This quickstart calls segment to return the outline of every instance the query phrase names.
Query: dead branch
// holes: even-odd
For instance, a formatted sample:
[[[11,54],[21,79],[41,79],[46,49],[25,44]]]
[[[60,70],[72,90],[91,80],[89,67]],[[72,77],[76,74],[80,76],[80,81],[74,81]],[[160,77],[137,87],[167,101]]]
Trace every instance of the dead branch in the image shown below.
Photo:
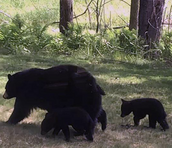
[[[131,6],[129,3],[124,0],[120,0],[125,3],[129,6]]]
[[[129,26],[116,26],[118,27],[113,27],[113,29],[119,29],[124,28]]]
[[[0,13],[1,13],[6,16],[13,20],[13,18],[8,14],[1,10],[0,9]]]
[[[102,7],[108,3],[112,1],[113,0],[109,0],[109,1],[103,3],[100,7]]]
[[[89,7],[94,0],[92,0],[88,3],[87,7],[84,12],[74,17],[73,19],[75,19],[83,15],[88,11]]]

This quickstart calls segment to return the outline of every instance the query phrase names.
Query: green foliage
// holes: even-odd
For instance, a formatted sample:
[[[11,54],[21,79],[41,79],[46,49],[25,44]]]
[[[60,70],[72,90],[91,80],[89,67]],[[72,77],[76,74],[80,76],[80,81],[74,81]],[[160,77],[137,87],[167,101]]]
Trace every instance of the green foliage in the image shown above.
[[[23,8],[25,6],[25,2],[20,0],[12,0],[10,1],[12,6],[16,8]]]
[[[172,34],[171,32],[163,34],[160,44],[154,45],[155,49],[151,49],[148,51],[145,50],[146,46],[144,40],[138,38],[136,29],[131,31],[127,28],[119,30],[103,30],[98,34],[91,32],[85,26],[75,25],[73,24],[69,26],[69,30],[67,30],[65,35],[57,32],[55,36],[46,31],[48,24],[41,24],[39,19],[34,18],[33,20],[28,22],[28,20],[24,19],[25,16],[17,14],[17,15],[13,17],[11,22],[1,24],[0,27],[1,31],[0,32],[0,51],[2,52],[16,54],[20,53],[29,54],[41,53],[54,55],[59,54],[64,54],[70,55],[77,52],[80,53],[86,57],[92,57],[96,58],[97,57],[121,59],[125,61],[129,59],[138,58],[145,58],[146,54],[152,55],[152,53],[158,53],[158,56],[155,58],[169,59],[172,55],[171,51],[172,51]]]
[[[6,52],[15,54],[18,53],[24,52],[31,53],[31,52],[36,53],[43,49],[48,45],[52,38],[51,36],[44,33],[43,28],[37,21],[32,21],[32,22],[30,26],[27,26],[25,21],[17,14],[12,20],[12,22],[8,24],[4,24],[0,26],[2,31],[1,32],[1,40],[0,45],[2,50],[3,48]]]
[[[131,53],[136,54],[137,51],[139,46],[139,43],[136,30],[132,30],[131,32],[128,28],[126,29],[122,29],[122,31],[120,32],[118,36],[119,40],[119,46],[122,48],[128,53],[133,54]]]
[[[160,46],[160,47],[162,51],[163,57],[170,58],[172,58],[172,32],[165,32],[162,37],[161,39]]]

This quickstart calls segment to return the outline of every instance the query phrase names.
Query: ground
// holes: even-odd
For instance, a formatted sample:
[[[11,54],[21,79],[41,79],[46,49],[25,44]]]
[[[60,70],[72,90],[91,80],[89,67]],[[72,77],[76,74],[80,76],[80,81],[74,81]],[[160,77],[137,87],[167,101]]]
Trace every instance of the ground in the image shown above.
[[[115,147],[122,148],[135,147],[143,148],[147,147],[154,148],[161,148],[163,147],[168,148],[172,147],[172,92],[171,94],[172,86],[172,67],[168,67],[161,63],[139,61],[135,63],[128,63],[115,61],[82,59],[74,60],[74,58],[61,56],[62,57],[20,56],[8,56],[0,55],[0,132],[0,147],[7,148],[12,148],[16,147],[27,148],[33,147],[38,148],[54,148],[58,146],[60,148],[100,148],[98,147],[109,148]],[[14,99],[9,100],[5,100],[1,97],[4,91],[4,87],[7,80],[7,74],[12,73],[33,67],[38,67],[45,68],[61,64],[67,64],[69,63],[76,64],[84,67],[94,75],[100,85],[106,91],[106,96],[103,96],[102,104],[107,113],[108,121],[107,129],[103,132],[100,125],[96,126],[94,137],[94,142],[92,143],[87,142],[83,137],[74,137],[71,134],[71,140],[68,144],[64,141],[64,137],[62,133],[54,139],[50,137],[50,133],[47,137],[41,136],[40,131],[40,124],[45,114],[45,112],[41,110],[37,110],[32,113],[31,116],[23,121],[18,125],[14,126],[8,125],[3,122],[7,120],[11,113],[13,108]],[[130,100],[139,97],[151,97],[159,99],[162,103],[167,113],[167,120],[171,129],[164,132],[160,131],[160,127],[158,124],[156,129],[148,129],[144,128],[144,125],[148,125],[148,119],[146,118],[141,121],[141,125],[136,128],[132,127],[130,128],[120,126],[123,124],[133,124],[132,115],[122,118],[120,116],[121,99]]]

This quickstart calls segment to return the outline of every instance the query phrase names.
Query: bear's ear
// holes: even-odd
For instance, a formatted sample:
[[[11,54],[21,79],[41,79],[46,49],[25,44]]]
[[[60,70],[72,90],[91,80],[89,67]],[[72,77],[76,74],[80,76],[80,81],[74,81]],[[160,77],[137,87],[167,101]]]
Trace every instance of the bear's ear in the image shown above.
[[[10,75],[12,74],[8,74],[8,79],[10,80],[12,76]]]
[[[49,113],[46,113],[45,116],[45,118],[48,117]]]
[[[122,103],[128,102],[123,99],[121,99]]]

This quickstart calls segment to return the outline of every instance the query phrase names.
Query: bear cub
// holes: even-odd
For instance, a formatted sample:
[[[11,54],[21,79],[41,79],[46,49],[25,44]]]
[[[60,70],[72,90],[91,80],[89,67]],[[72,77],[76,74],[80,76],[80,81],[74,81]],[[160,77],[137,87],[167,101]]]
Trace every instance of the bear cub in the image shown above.
[[[84,109],[77,107],[71,107],[67,108],[57,109],[52,112],[46,114],[44,119],[41,124],[41,134],[44,135],[50,131],[52,129],[54,129],[53,134],[54,136],[58,134],[60,131],[61,129],[63,133],[64,133],[66,141],[69,141],[70,139],[69,125],[71,125],[77,132],[78,133],[84,134],[89,141],[93,141],[94,125],[94,123],[90,116]]]
[[[156,99],[152,98],[141,98],[139,99],[135,99],[130,101],[126,101],[122,99],[121,112],[121,117],[124,117],[128,115],[132,112],[133,112],[134,118],[134,125],[136,126],[140,125],[139,124],[140,119],[143,119],[147,114],[149,117],[149,127],[152,128],[156,128],[156,122],[158,122],[160,124],[164,131],[169,128],[168,124],[166,120],[166,113],[162,104],[161,103],[161,102]]]

